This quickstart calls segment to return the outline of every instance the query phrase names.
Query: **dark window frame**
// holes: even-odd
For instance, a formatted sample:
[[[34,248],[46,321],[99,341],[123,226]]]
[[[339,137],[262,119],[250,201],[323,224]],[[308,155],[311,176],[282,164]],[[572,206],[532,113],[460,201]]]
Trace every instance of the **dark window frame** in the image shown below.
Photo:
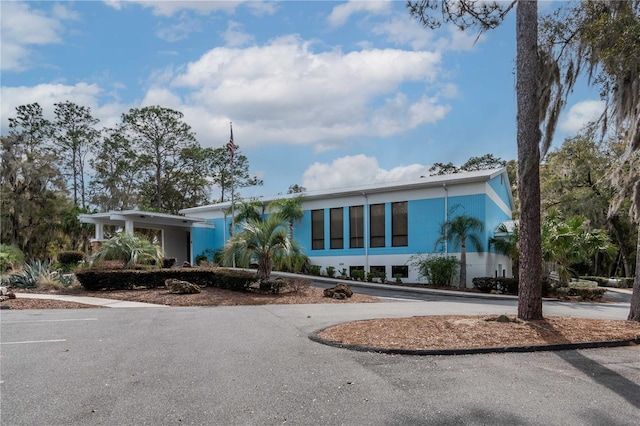
[[[392,243],[392,247],[404,247],[408,246],[408,204],[407,200],[402,202],[395,202],[391,203],[391,213]]]
[[[392,265],[391,267],[392,273],[391,277],[395,278],[396,276],[397,275],[401,275],[401,278],[408,278],[409,274],[409,267],[406,265]]]
[[[369,207],[369,215],[370,219],[369,228],[369,247],[373,248],[386,247],[386,225],[385,221],[386,217],[385,204],[371,204]]]
[[[364,248],[364,208],[363,204],[358,206],[349,206],[349,248]]]
[[[344,210],[341,206],[337,208],[330,208],[330,249],[344,249]]]
[[[316,210],[311,210],[311,250],[323,250],[325,246],[324,245],[324,209],[320,209]],[[317,216],[321,216],[318,218]]]

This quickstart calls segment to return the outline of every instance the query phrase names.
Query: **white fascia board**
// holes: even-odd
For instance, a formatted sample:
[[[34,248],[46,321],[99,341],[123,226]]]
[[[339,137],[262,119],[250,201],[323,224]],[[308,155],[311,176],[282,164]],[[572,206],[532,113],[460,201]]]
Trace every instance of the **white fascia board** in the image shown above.
[[[505,172],[507,168],[492,169],[435,176],[427,176],[410,180],[369,184],[357,186],[315,191],[297,194],[287,194],[269,197],[260,197],[258,201],[268,204],[276,199],[291,198],[302,196],[305,201],[323,200],[368,195],[379,193],[387,193],[413,189],[436,188],[445,185],[449,188],[469,183],[477,183],[486,182],[492,178]],[[180,214],[205,214],[214,211],[228,209],[231,205],[230,201],[222,203],[199,206],[180,210]]]

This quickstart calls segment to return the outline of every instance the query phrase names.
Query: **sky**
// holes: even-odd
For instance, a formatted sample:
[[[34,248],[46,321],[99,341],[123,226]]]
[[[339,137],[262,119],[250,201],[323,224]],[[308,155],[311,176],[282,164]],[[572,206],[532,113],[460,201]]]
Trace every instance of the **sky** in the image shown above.
[[[115,127],[130,108],[158,105],[180,111],[202,147],[223,147],[229,140],[229,122],[233,122],[234,142],[249,161],[251,174],[264,180],[263,187],[241,189],[242,198],[283,195],[295,183],[310,191],[419,178],[436,162],[460,165],[472,157],[491,153],[505,160],[516,159],[515,11],[511,12],[500,27],[479,36],[475,31],[461,32],[446,24],[437,30],[426,29],[410,16],[403,1],[57,1],[0,1],[1,39],[0,117],[2,134],[7,135],[8,119],[15,116],[15,107],[38,101],[47,118],[53,119],[54,103],[68,101],[90,108],[100,127]],[[555,148],[603,110],[603,105],[594,89],[578,84],[562,114],[554,142]],[[541,1],[539,13],[549,12],[559,4]]]

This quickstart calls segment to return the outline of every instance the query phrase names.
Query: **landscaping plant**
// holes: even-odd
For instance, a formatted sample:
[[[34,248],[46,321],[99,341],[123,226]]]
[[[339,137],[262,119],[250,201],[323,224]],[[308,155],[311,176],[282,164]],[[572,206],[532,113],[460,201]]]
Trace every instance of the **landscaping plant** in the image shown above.
[[[456,257],[452,256],[437,255],[431,254],[427,255],[419,254],[413,256],[409,259],[409,263],[417,269],[421,278],[426,278],[429,283],[436,286],[451,286],[460,262]]]
[[[94,264],[109,260],[123,261],[125,270],[132,268],[137,264],[147,264],[161,266],[163,254],[161,249],[147,240],[127,232],[122,232],[103,243],[100,249],[92,258],[92,263]]]

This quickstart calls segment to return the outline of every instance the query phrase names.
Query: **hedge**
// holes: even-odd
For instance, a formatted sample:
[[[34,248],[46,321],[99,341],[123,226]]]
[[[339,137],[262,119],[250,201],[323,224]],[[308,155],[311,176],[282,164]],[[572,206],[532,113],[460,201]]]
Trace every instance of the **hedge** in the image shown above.
[[[494,277],[474,277],[472,280],[474,287],[483,292],[490,293],[488,292],[495,291],[501,293],[514,294],[518,294],[518,280],[514,278]]]
[[[65,265],[70,265],[74,264],[76,265],[80,262],[84,260],[85,256],[84,252],[76,251],[63,251],[57,254],[57,258],[59,263]]]
[[[231,270],[222,268],[188,268],[166,269],[136,270],[107,270],[90,268],[75,271],[75,275],[82,286],[88,291],[132,289],[136,287],[152,288],[163,287],[166,279],[172,278],[187,281],[202,287],[214,287],[238,291],[246,291],[251,282],[256,280],[255,274],[244,271]]]
[[[557,297],[564,299],[571,297],[578,297],[583,300],[597,300],[601,299],[603,295],[606,291],[606,289],[599,287],[562,287],[555,290]]]

